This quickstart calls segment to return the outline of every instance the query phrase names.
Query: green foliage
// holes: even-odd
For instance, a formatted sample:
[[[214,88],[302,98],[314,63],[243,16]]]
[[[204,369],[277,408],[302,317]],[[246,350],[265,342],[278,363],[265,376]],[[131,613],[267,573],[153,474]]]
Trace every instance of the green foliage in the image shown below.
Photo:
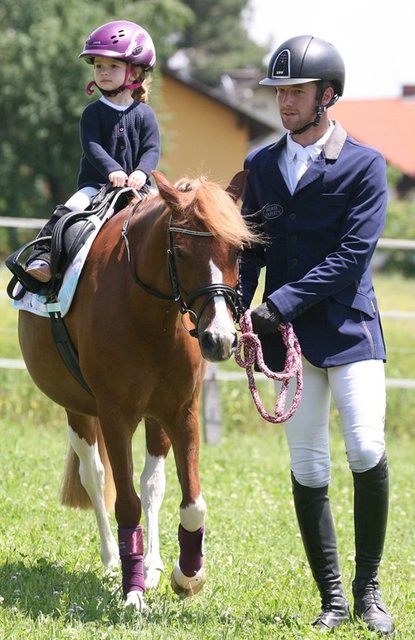
[[[390,200],[388,208],[388,213],[383,236],[389,238],[402,238],[415,240],[415,201],[411,200]]]
[[[415,240],[415,199],[398,200],[394,199],[389,202],[388,213],[385,228],[383,234],[384,238],[407,239]],[[415,253],[407,250],[399,249],[388,250],[383,250],[384,258],[382,268],[392,272],[399,272],[409,276],[415,276]]]
[[[391,193],[388,206],[388,212],[385,227],[383,233],[384,238],[415,240],[415,200],[413,192],[409,191],[405,198],[401,199],[397,198],[395,194],[398,192],[398,184],[402,181],[403,175],[399,170],[392,166],[388,166],[387,175],[389,188]],[[415,275],[415,256],[414,252],[398,249],[394,250],[387,249],[379,251],[382,255],[382,268],[391,272],[398,272],[410,276]]]
[[[256,45],[249,37],[247,31],[242,22],[242,13],[247,4],[247,0],[212,0],[208,3],[203,0],[185,0],[185,4],[192,10],[194,17],[193,21],[179,34],[178,45],[188,54],[190,66],[190,75],[194,78],[212,86],[217,85],[223,73],[230,70],[261,66],[261,61],[267,52],[266,48]]]

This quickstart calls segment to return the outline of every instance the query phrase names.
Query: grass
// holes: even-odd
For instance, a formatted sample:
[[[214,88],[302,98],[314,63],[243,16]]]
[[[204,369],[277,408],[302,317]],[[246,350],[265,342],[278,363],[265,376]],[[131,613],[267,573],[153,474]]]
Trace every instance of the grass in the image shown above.
[[[319,598],[305,558],[292,506],[287,448],[281,427],[265,424],[255,410],[245,383],[222,383],[222,443],[218,446],[201,446],[201,474],[208,511],[206,549],[207,584],[203,592],[193,599],[179,600],[169,586],[169,575],[177,556],[177,529],[180,497],[172,455],[167,463],[167,493],[161,516],[161,546],[166,569],[157,592],[146,594],[151,613],[141,618],[123,609],[119,575],[104,574],[98,555],[99,540],[93,514],[63,509],[57,499],[66,448],[66,436],[63,412],[35,389],[25,370],[0,370],[0,640],[100,639],[181,640],[200,638],[207,640],[300,640],[322,638],[308,623],[319,611]],[[397,622],[397,637],[407,640],[415,639],[415,562],[413,553],[414,503],[413,462],[415,454],[414,393],[392,388],[388,393],[388,418],[387,435],[391,477],[390,521],[381,572],[382,594]],[[337,418],[333,413],[332,434],[333,479],[331,493],[344,581],[349,597],[353,570],[352,486]],[[415,378],[415,323],[384,320],[384,329],[390,352],[387,376]],[[376,286],[383,310],[415,311],[413,283],[399,278],[381,278]],[[1,298],[0,357],[19,357],[15,326],[15,314],[6,299]],[[356,622],[329,634],[339,640],[360,640],[376,637]],[[137,487],[144,452],[141,428],[134,439]],[[264,399],[270,407],[274,399],[268,384],[263,386]]]
[[[180,639],[200,637],[204,639],[314,639],[322,636],[310,629],[309,622],[319,609],[319,599],[307,565],[298,532],[291,500],[287,450],[281,428],[265,425],[257,432],[239,434],[235,429],[226,429],[220,446],[202,446],[201,471],[208,512],[206,550],[208,581],[204,591],[192,600],[180,600],[171,591],[168,577],[177,554],[177,529],[180,498],[172,456],[167,463],[167,494],[161,517],[161,542],[166,571],[158,591],[147,595],[150,613],[141,619],[123,610],[119,576],[105,575],[99,563],[97,531],[92,513],[67,510],[59,506],[56,500],[66,445],[64,428],[45,426],[39,416],[37,422],[0,420],[2,482],[0,493],[0,638],[21,639],[107,638]],[[415,638],[415,625],[413,589],[415,570],[412,541],[414,490],[412,474],[415,444],[392,439],[388,442],[392,483],[390,524],[381,576],[384,597],[397,621],[401,638]],[[334,427],[332,441],[334,467],[331,494],[345,585],[349,595],[353,568],[352,490],[338,427]],[[337,630],[334,637],[357,640],[371,637],[370,633],[356,623]],[[143,458],[142,432],[135,437],[136,485]]]

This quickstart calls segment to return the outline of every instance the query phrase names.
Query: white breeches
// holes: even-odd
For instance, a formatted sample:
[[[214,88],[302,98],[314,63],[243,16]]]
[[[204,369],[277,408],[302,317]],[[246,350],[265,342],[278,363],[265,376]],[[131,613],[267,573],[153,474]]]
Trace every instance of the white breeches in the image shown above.
[[[295,413],[284,425],[290,453],[291,469],[297,481],[302,485],[315,488],[328,485],[330,480],[329,417],[332,397],[340,417],[349,467],[354,472],[364,472],[376,466],[385,450],[384,429],[386,401],[384,363],[380,360],[365,360],[325,369],[315,367],[303,358],[303,374],[304,386],[300,404]],[[295,389],[290,389],[292,398]]]
[[[70,209],[74,212],[81,212],[85,210],[90,204],[94,196],[98,193],[98,189],[91,187],[84,187],[74,194],[65,202],[65,206]]]

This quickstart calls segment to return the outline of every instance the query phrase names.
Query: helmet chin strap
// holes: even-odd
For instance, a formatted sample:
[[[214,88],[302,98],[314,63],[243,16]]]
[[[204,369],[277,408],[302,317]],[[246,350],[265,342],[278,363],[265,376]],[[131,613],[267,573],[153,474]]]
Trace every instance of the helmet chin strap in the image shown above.
[[[103,89],[94,81],[89,82],[86,87],[86,91],[87,95],[92,95],[95,91],[94,87],[96,86],[102,94],[106,97],[113,97],[121,93],[126,89],[131,91],[140,88],[143,83],[138,81],[130,83],[128,81],[132,71],[132,66],[129,62],[126,67],[126,71],[123,84],[116,89],[112,90],[107,90]]]
[[[291,135],[298,135],[303,133],[313,126],[318,126],[321,120],[321,116],[326,112],[329,107],[336,103],[339,97],[336,93],[333,97],[326,105],[321,104],[322,96],[324,92],[324,88],[320,94],[317,101],[316,111],[316,115],[314,120],[305,125],[301,128],[294,131],[291,131]]]

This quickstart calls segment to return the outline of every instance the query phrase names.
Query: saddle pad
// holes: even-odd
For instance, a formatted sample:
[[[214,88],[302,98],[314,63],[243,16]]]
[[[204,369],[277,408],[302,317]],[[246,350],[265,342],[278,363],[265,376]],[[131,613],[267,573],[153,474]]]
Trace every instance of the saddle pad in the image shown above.
[[[87,218],[95,227],[66,271],[63,278],[57,301],[47,303],[47,297],[34,293],[28,292],[19,300],[12,300],[12,306],[17,309],[31,312],[37,315],[45,317],[49,317],[49,312],[59,312],[63,318],[69,310],[83,266],[92,244],[100,229],[108,218],[102,219],[93,215]]]

